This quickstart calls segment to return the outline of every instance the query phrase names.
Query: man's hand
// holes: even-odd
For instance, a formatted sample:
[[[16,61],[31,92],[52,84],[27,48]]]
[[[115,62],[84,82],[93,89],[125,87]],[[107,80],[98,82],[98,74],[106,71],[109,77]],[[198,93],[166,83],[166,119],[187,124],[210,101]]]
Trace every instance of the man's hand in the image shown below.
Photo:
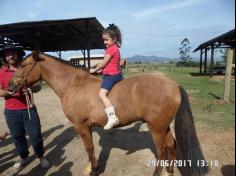
[[[23,88],[22,91],[24,95],[29,95],[30,94],[27,88]]]
[[[7,98],[8,96],[15,97],[19,97],[20,95],[20,93],[18,92],[14,93],[10,91],[7,91],[6,94]]]
[[[10,92],[10,95],[14,97],[19,97],[20,95],[19,91],[18,93],[17,91],[16,93]]]

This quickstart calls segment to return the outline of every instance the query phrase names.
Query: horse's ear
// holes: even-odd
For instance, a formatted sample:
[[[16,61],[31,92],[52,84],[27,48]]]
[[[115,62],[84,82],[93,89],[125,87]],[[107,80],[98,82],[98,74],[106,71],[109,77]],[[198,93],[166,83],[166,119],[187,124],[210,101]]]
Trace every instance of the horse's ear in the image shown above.
[[[32,52],[32,56],[35,61],[38,61],[39,59],[39,51],[37,50],[33,50]]]

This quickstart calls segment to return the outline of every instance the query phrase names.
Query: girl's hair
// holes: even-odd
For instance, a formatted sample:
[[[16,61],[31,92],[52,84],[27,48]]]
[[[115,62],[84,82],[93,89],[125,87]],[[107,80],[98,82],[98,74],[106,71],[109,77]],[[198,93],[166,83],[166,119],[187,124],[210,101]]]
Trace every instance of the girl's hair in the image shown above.
[[[118,46],[120,47],[122,44],[122,37],[119,27],[113,23],[114,24],[109,24],[109,25],[108,27],[104,29],[103,34],[103,35],[106,34],[110,35],[112,39],[116,38]]]

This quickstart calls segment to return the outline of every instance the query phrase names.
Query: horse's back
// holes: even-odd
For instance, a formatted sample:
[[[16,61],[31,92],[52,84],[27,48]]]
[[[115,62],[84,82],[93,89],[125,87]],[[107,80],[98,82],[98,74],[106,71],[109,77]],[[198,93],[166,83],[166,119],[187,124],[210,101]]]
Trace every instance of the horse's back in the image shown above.
[[[157,74],[145,74],[131,77],[125,79],[120,82],[114,87],[109,95],[112,101],[118,109],[122,117],[130,115],[134,117],[134,118],[138,117],[142,118],[149,117],[155,115],[157,116],[161,114],[167,114],[167,115],[175,113],[180,103],[181,99],[178,84],[174,81],[170,79],[163,75]],[[174,112],[168,112],[172,110]]]
[[[135,89],[142,89],[143,93],[146,94],[150,92],[153,94],[159,94],[157,93],[161,91],[168,92],[173,92],[173,94],[176,90],[178,94],[179,92],[179,85],[174,81],[162,74],[141,74],[143,75],[139,75],[126,78],[125,79],[121,81],[112,89],[111,94],[117,94],[117,92],[123,92],[124,90],[128,90],[130,94],[131,93],[133,93],[131,91]]]

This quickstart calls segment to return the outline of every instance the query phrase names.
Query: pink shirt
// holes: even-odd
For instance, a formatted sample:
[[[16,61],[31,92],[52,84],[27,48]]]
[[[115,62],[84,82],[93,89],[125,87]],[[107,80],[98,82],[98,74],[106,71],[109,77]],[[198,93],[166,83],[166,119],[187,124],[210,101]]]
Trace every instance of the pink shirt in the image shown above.
[[[9,110],[14,110],[27,109],[27,105],[25,96],[21,93],[20,95],[20,92],[18,97],[5,97],[5,108]],[[7,67],[6,67],[1,70],[0,71],[0,88],[6,90],[8,90],[8,82],[12,77],[14,73],[15,72],[11,70]]]
[[[110,55],[111,57],[111,58],[107,65],[104,67],[103,72],[104,76],[106,74],[111,75],[115,75],[120,73],[121,72],[120,67],[120,56],[119,47],[115,44],[107,48],[105,54]]]

